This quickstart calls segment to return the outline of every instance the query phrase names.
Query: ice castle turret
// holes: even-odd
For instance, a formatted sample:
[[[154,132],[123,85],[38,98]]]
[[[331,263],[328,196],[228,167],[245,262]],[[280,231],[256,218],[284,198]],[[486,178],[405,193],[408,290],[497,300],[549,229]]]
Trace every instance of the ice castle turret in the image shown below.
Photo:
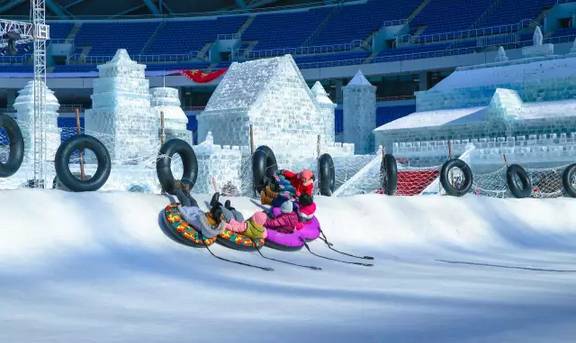
[[[191,144],[192,142],[192,132],[187,130],[188,119],[181,107],[178,90],[179,89],[166,87],[158,87],[152,89],[152,110],[154,111],[157,118],[161,117],[162,112],[164,116],[164,124],[166,140],[177,138],[187,141]]]
[[[99,78],[94,80],[92,100],[93,108],[85,112],[85,125],[87,131],[99,137],[107,147],[113,160],[118,162],[129,160],[143,156],[152,156],[157,153],[159,145],[159,117],[151,110],[149,88],[149,82],[145,77],[145,66],[131,60],[125,49],[119,49],[111,61],[103,65],[99,65]]]
[[[318,80],[314,85],[311,90],[315,97],[316,102],[321,112],[324,130],[322,134],[323,141],[328,142],[335,142],[335,111],[336,105],[332,102],[324,88]]]
[[[344,142],[355,143],[355,153],[358,154],[374,153],[374,139],[372,131],[376,122],[376,87],[371,84],[365,77],[361,71],[359,70],[349,84],[343,88],[344,100],[343,98],[344,112],[344,128],[343,132]]]
[[[34,81],[29,81],[24,88],[19,91],[19,94],[15,100],[14,107],[17,111],[17,118],[21,126],[25,148],[25,161],[29,162],[33,160],[34,143],[33,134],[34,107],[33,96]],[[60,105],[52,90],[47,87],[45,83],[41,83],[46,96],[45,101],[44,123],[43,125],[46,129],[46,156],[47,160],[53,160],[61,141],[60,134],[57,124],[58,112]]]

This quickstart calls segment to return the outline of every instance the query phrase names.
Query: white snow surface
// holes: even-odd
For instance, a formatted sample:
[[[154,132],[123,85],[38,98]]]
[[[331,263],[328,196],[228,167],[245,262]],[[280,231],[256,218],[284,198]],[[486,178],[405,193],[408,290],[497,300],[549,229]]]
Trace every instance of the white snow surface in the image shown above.
[[[549,342],[573,342],[576,337],[576,252],[576,200],[570,199],[498,199],[475,197],[454,198],[437,196],[404,198],[367,195],[345,198],[317,198],[318,217],[327,235],[340,249],[376,257],[374,267],[360,267],[321,260],[304,251],[281,252],[263,248],[265,255],[323,267],[321,271],[305,270],[264,260],[255,253],[239,252],[214,245],[213,251],[222,256],[276,268],[271,273],[218,261],[205,250],[184,246],[168,238],[158,226],[158,215],[169,200],[159,195],[112,192],[74,194],[52,190],[9,190],[0,192],[0,342]],[[247,216],[258,208],[246,198],[233,198],[233,204]],[[318,241],[310,244],[316,252],[340,259]],[[202,204],[209,196],[198,197]]]

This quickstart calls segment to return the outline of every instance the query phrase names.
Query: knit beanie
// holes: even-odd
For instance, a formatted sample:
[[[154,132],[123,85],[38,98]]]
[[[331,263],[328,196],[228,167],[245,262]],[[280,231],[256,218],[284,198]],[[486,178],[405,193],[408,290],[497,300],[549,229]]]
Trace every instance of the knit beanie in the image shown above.
[[[290,201],[287,201],[283,202],[280,208],[282,213],[289,213],[293,212],[293,203]]]
[[[267,216],[265,212],[259,211],[261,212],[256,212],[251,218],[251,219],[256,225],[263,226],[266,221],[268,217]]]

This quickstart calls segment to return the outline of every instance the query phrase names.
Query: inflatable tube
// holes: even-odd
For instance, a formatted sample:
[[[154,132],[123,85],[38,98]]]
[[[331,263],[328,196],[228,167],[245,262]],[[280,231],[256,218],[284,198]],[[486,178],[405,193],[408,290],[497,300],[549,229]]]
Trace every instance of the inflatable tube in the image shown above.
[[[222,245],[235,250],[248,251],[252,251],[262,247],[265,243],[265,239],[260,239],[254,240],[240,233],[236,233],[229,230],[225,230],[217,236],[217,242]]]
[[[448,195],[455,196],[459,197],[464,195],[469,192],[472,186],[473,182],[473,175],[471,170],[467,163],[459,159],[451,159],[444,163],[441,169],[440,176],[440,181],[442,186]],[[462,182],[458,185],[453,185],[450,181],[450,173],[455,167],[461,170],[463,174],[463,178]]]
[[[65,187],[71,191],[76,192],[95,191],[101,188],[107,181],[111,171],[111,160],[107,149],[99,140],[91,136],[85,135],[79,135],[72,138],[59,146],[54,160],[57,178]],[[69,168],[69,164],[70,158],[73,152],[86,149],[93,151],[96,157],[98,165],[97,169],[93,176],[85,180],[81,180],[75,177]]]
[[[18,171],[22,164],[24,156],[24,143],[22,133],[16,121],[7,115],[2,114],[0,117],[0,127],[5,130],[9,140],[9,153],[8,160],[4,163],[0,162],[0,177],[10,177]]]
[[[397,163],[393,155],[389,154],[385,154],[382,158],[381,167],[380,171],[382,180],[381,185],[382,189],[386,195],[395,195],[397,188]]]
[[[284,233],[269,229],[265,244],[268,247],[279,250],[288,251],[296,251],[301,249],[306,241],[311,241],[317,238],[320,234],[320,228],[318,220],[314,217],[310,222],[306,223],[302,229],[292,233]]]
[[[515,198],[526,198],[531,196],[532,190],[532,184],[528,175],[524,168],[517,164],[512,164],[507,168],[506,175],[506,179],[508,188]]]
[[[326,196],[331,196],[335,189],[335,172],[334,163],[332,158],[330,154],[325,153],[320,156],[318,160],[319,180],[319,184],[320,194]]]
[[[252,165],[253,179],[254,189],[259,193],[265,188],[265,182],[266,178],[271,178],[275,174],[278,169],[277,162],[274,154],[272,150],[267,146],[261,146],[257,148],[252,157]]]
[[[195,247],[204,247],[212,245],[217,239],[217,237],[202,240],[198,231],[186,222],[181,216],[177,205],[173,204],[170,204],[163,210],[162,217],[164,225],[176,239],[187,245]]]
[[[573,184],[572,180],[576,178],[576,163],[567,167],[564,171],[562,177],[562,183],[566,194],[572,197],[576,198],[576,185]]]
[[[183,165],[183,177],[192,180],[192,186],[195,184],[198,172],[198,165],[196,156],[191,146],[186,142],[180,139],[172,139],[163,144],[159,152],[159,157],[156,164],[157,176],[162,188],[167,192],[174,195],[175,191],[174,187],[175,181],[171,168],[171,161],[174,154],[178,154],[181,157]]]

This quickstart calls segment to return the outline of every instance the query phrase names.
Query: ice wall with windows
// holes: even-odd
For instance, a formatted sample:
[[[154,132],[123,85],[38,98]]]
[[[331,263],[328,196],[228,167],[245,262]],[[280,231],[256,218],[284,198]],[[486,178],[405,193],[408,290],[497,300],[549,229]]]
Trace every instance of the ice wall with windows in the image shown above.
[[[131,60],[125,49],[119,49],[111,61],[98,67],[100,77],[93,82],[92,109],[85,111],[85,127],[87,132],[95,133],[107,147],[114,162],[121,163],[137,160],[144,156],[151,156],[157,153],[159,146],[159,135],[160,119],[154,110],[152,112],[149,89],[149,82],[145,77],[145,66]]]

